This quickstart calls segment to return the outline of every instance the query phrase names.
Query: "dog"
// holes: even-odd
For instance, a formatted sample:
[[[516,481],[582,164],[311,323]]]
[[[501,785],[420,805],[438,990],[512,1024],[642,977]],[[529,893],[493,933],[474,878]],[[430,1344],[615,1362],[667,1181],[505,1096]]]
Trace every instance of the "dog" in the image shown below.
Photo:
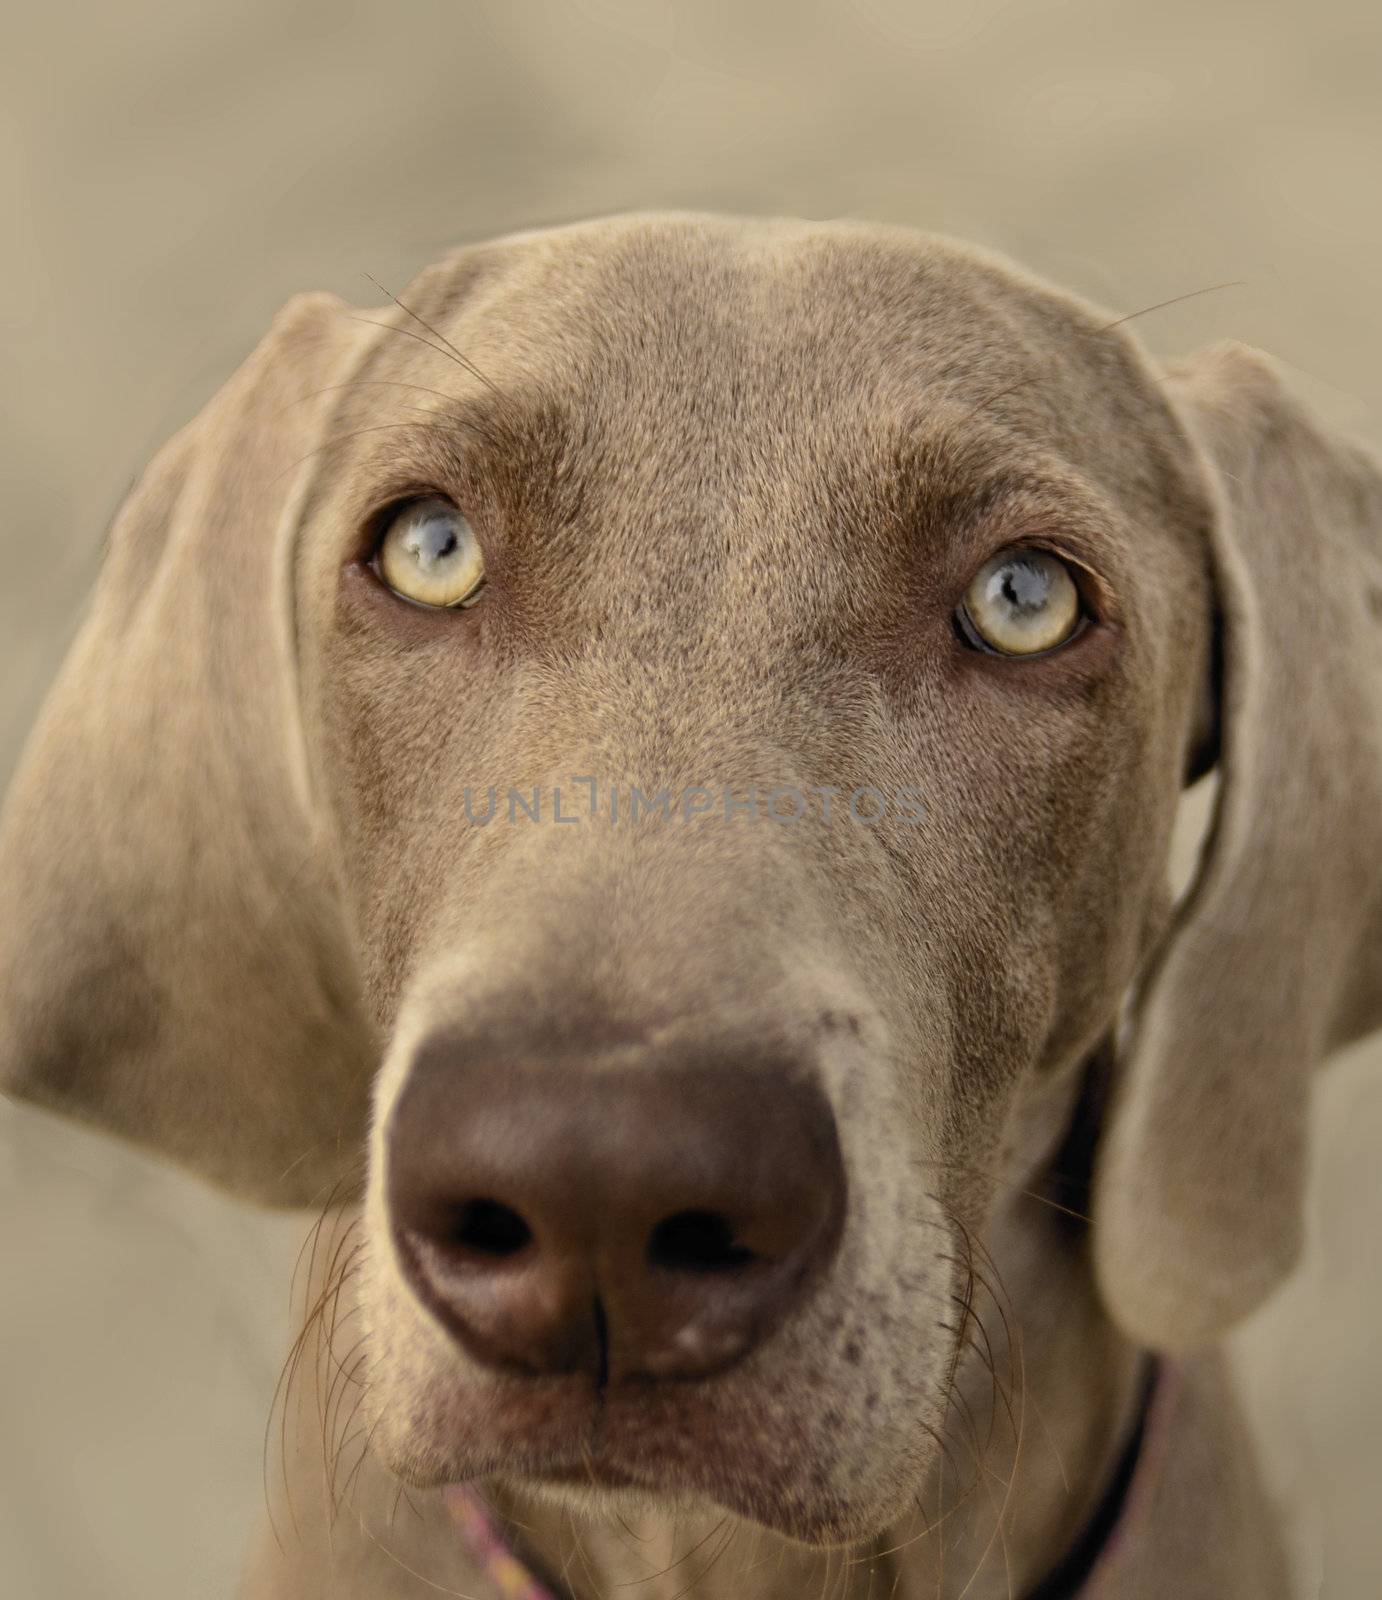
[[[0,835],[0,1074],[9,1092],[137,1140],[255,1202],[323,1208],[297,1375],[319,1360],[323,1385],[289,1384],[274,1521],[248,1578],[255,1598],[697,1595],[743,1599],[1091,1595],[1265,1600],[1291,1592],[1277,1514],[1260,1482],[1217,1345],[1288,1273],[1300,1250],[1306,1104],[1314,1066],[1382,1022],[1382,478],[1375,460],[1313,419],[1266,357],[1230,343],[1161,367],[1121,320],[980,250],[899,228],[659,212],[520,233],[453,253],[372,314],[317,293],[292,300],[242,369],[148,467],[115,521],[93,603],[15,776]],[[1185,787],[1216,771],[1215,814],[1191,890],[1174,904],[1166,884],[1170,830]]]

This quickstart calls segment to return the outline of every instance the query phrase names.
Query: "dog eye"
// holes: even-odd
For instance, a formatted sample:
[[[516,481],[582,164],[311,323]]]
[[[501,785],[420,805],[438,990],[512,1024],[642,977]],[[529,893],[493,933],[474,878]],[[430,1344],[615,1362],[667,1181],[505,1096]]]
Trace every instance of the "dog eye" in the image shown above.
[[[1082,619],[1080,592],[1067,564],[1046,550],[1012,547],[999,552],[981,567],[967,588],[956,618],[962,634],[972,647],[1008,656],[1032,656],[1046,653],[1069,641],[1078,630]]]
[[[472,527],[454,504],[434,495],[406,502],[397,508],[387,520],[376,546],[373,562],[376,573],[389,588],[405,599],[433,608],[453,608],[475,603],[484,585],[484,559]]]

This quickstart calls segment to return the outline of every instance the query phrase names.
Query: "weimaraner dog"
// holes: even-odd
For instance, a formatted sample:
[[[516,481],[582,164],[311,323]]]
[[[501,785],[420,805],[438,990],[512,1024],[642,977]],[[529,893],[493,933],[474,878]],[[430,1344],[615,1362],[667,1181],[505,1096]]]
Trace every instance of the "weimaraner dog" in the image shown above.
[[[0,1074],[12,1092],[117,1130],[260,1202],[322,1207],[307,1312],[267,1451],[272,1520],[248,1579],[255,1600],[392,1600],[424,1596],[783,1600],[1269,1599],[1290,1593],[1278,1516],[1260,1484],[1216,1343],[1288,1273],[1299,1252],[1310,1073],[1330,1051],[1382,1023],[1382,473],[1309,416],[1263,357],[1233,345],[1164,369],[1118,320],[982,252],[901,229],[659,213],[515,235],[452,255],[370,316],[320,294],[293,300],[247,363],[145,472],[116,521],[92,608],[13,783],[0,840]],[[1216,813],[1191,890],[1172,906],[1167,845],[1182,790],[1217,767]]]

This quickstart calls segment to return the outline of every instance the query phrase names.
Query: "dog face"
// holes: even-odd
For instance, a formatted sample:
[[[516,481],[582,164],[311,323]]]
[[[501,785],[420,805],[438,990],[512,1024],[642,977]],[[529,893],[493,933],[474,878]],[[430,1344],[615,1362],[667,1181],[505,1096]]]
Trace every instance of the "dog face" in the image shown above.
[[[471,248],[421,275],[389,324],[367,327],[322,300],[296,304],[199,433],[179,440],[143,487],[107,581],[145,608],[138,640],[108,606],[77,655],[8,826],[13,861],[62,787],[67,841],[92,825],[54,768],[104,731],[72,687],[117,647],[146,719],[124,741],[111,797],[148,831],[187,840],[150,875],[146,843],[101,849],[110,884],[64,961],[108,1014],[55,1022],[53,944],[7,967],[20,1087],[158,1142],[246,1189],[301,1188],[351,1164],[371,1096],[362,1299],[374,1448],[402,1478],[430,1484],[488,1473],[711,1502],[810,1542],[859,1537],[887,1525],[916,1495],[960,1352],[966,1253],[1000,1183],[1024,1171],[1165,926],[1164,864],[1176,799],[1207,738],[1216,609],[1235,664],[1250,661],[1256,578],[1234,566],[1231,510],[1205,451],[1243,448],[1237,433],[1206,441],[1230,380],[1266,416],[1261,368],[1221,357],[1187,399],[1107,317],[976,252],[899,231],[675,216],[610,220]],[[1213,964],[1193,919],[1161,961],[1101,1184],[1111,1222],[1096,1244],[1114,1313],[1162,1344],[1200,1337],[1260,1296],[1294,1242],[1299,1118],[1286,1111],[1260,1142],[1289,1189],[1239,1278],[1219,1272],[1205,1314],[1195,1260],[1218,1236],[1173,1213],[1133,1268],[1129,1244],[1190,1111],[1232,1120],[1243,1070],[1196,1090],[1174,1025],[1200,1002],[1175,963]],[[1294,1085],[1328,1038],[1371,1022],[1375,894],[1343,915],[1329,886],[1357,877],[1382,784],[1364,709],[1378,648],[1358,592],[1377,555],[1360,536],[1336,574],[1302,580],[1339,642],[1327,716],[1330,759],[1348,764],[1336,856],[1273,867],[1278,889],[1339,958],[1262,1048]],[[1296,500],[1374,527],[1376,474],[1333,453]],[[33,924],[90,889],[57,850],[12,893]],[[183,699],[160,702],[146,683],[174,625],[190,654]],[[219,1101],[247,1137],[208,1155],[205,1118]],[[1228,746],[1278,771],[1280,736]],[[1219,844],[1220,886],[1260,871]],[[177,801],[142,791],[140,775],[173,768]],[[1217,1153],[1189,1139],[1200,1192]],[[143,871],[142,910],[115,913]],[[1241,697],[1271,686],[1235,665]],[[183,912],[179,949],[155,925]]]
[[[370,1376],[379,1450],[410,1477],[561,1471],[694,1491],[805,1537],[868,1531],[913,1493],[955,1356],[964,1254],[952,1217],[979,1225],[975,1176],[1004,1166],[1004,1131],[1023,1084],[1070,1069],[1095,1043],[1130,979],[1156,894],[1207,646],[1206,506],[1172,448],[1165,405],[1091,315],[949,250],[844,233],[677,222],[516,240],[459,262],[408,304],[485,377],[385,338],[358,372],[299,548],[305,638],[330,753],[324,781],[342,832],[372,1016],[391,1043],[377,1090],[370,1190]],[[416,1070],[450,1082],[427,1090],[426,1124],[463,1126],[477,1094],[528,1120],[528,1160],[547,1161],[540,1118],[587,1142],[578,1114],[536,1106],[518,1071],[538,1070],[577,1106],[626,1071],[654,1081],[736,1062],[744,1076],[808,1080],[823,1092],[841,1149],[845,1220],[831,1261],[774,1332],[728,1368],[655,1383],[636,1370],[598,1394],[587,1372],[505,1371],[470,1357],[409,1284],[391,1226],[391,1167],[446,1162],[396,1110]],[[1069,642],[1023,657],[976,649],[956,624],[977,572],[1013,550],[1050,551],[1071,575],[1082,619]],[[423,495],[460,509],[483,552],[485,585],[474,606],[422,610],[390,591],[371,566],[382,535]],[[649,1137],[621,1087],[605,1113],[628,1130],[603,1159],[626,1169]],[[1085,431],[1113,359],[1126,365],[1115,413]],[[466,1075],[477,1055],[510,1064],[481,1090]],[[465,1195],[475,1151],[451,1150],[451,1179]],[[626,1320],[609,1310],[609,1358],[617,1364]],[[634,816],[634,790],[672,800]],[[391,386],[424,380],[447,398]]]

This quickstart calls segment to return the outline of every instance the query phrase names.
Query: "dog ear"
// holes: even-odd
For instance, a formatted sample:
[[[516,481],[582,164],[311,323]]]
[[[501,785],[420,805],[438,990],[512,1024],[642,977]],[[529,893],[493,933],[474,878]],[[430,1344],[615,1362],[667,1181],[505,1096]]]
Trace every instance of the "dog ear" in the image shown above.
[[[1218,510],[1211,538],[1221,628],[1220,786],[1215,817],[1194,883],[1154,960],[1130,1017],[1123,1061],[1096,1174],[1094,1248],[1102,1288],[1115,1317],[1132,1336],[1157,1349],[1189,1348],[1215,1338],[1259,1304],[1295,1263],[1302,1238],[1308,1093],[1312,1068],[1332,1049],[1382,1024],[1382,472],[1364,451],[1333,437],[1291,397],[1266,357],[1230,344],[1170,369],[1168,383],[1208,474]]]
[[[293,546],[300,510],[338,385],[372,339],[333,296],[311,295],[290,302],[256,351],[199,416],[157,455],[117,516],[92,604],[22,759],[0,825],[0,1087],[159,1149],[233,1190],[271,1203],[306,1203],[356,1168],[364,1142],[372,1048],[357,1001],[350,940],[335,876],[330,833],[315,799],[294,666]]]

